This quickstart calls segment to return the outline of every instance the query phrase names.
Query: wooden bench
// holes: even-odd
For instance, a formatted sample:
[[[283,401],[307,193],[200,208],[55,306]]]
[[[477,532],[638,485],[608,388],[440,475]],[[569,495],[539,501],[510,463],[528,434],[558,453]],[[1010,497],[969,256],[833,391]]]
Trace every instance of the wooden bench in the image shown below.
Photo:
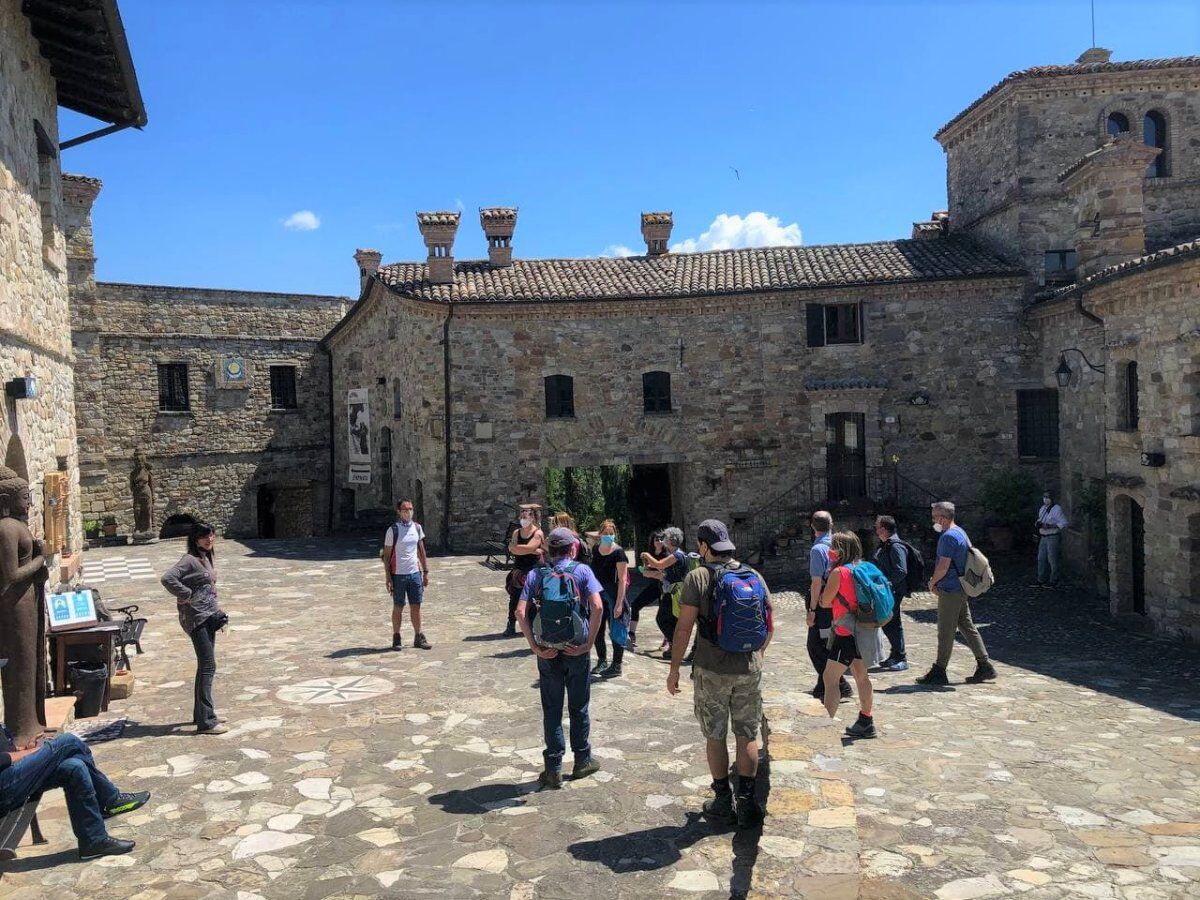
[[[20,807],[0,816],[0,861],[9,861],[17,858],[17,847],[27,830],[31,832],[33,844],[38,845],[47,843],[41,831],[36,812],[41,796],[37,795]]]

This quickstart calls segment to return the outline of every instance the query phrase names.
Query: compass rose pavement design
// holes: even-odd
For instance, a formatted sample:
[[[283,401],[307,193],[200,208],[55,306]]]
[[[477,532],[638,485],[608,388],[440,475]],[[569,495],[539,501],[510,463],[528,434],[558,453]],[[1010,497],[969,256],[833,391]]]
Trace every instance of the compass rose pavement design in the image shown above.
[[[371,676],[345,676],[309,680],[281,688],[277,693],[278,699],[287,702],[309,704],[335,704],[359,701],[373,698],[389,693],[394,689],[392,683],[382,678]]]

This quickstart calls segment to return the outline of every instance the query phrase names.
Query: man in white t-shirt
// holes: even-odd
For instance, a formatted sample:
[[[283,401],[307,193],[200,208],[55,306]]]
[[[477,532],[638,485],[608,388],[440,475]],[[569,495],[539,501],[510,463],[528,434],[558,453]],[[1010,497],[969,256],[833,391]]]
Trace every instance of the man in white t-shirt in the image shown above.
[[[409,604],[411,621],[414,631],[414,647],[427,650],[431,648],[422,630],[421,609],[424,588],[428,586],[428,567],[424,541],[425,536],[422,526],[413,520],[414,507],[411,501],[405,499],[397,502],[398,519],[387,531],[380,557],[385,567],[385,585],[393,600],[392,615],[393,651],[402,649],[401,625],[404,606]]]

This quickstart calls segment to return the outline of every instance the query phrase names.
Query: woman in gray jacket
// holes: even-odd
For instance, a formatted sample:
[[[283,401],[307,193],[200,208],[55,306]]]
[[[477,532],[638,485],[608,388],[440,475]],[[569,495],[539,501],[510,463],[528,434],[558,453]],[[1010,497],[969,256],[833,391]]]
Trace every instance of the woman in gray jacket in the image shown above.
[[[227,617],[218,606],[213,548],[216,531],[209,525],[198,522],[187,539],[187,553],[160,579],[163,586],[176,598],[179,622],[192,639],[198,662],[194,691],[194,719],[197,734],[222,734],[229,730],[221,725],[213,704],[212,685],[216,670],[215,649],[216,634],[225,624]]]

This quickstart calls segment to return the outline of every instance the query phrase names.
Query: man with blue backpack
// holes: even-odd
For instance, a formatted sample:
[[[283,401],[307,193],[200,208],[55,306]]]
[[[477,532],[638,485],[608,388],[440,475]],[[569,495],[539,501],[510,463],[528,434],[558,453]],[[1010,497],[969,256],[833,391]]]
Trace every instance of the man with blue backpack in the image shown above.
[[[591,753],[589,705],[590,701],[590,653],[601,625],[602,613],[601,586],[589,566],[575,561],[572,555],[579,539],[568,528],[554,528],[548,537],[549,561],[528,573],[516,610],[517,622],[537,660],[544,730],[544,770],[538,778],[542,789],[560,789],[562,785],[561,767],[565,749],[562,721],[564,694],[568,705],[570,743],[574,758],[573,780],[583,778],[600,770]],[[536,606],[536,616],[530,625],[530,605]]]
[[[735,547],[724,524],[714,518],[701,523],[697,531],[698,550],[702,564],[685,576],[680,602],[680,615],[672,643],[672,658],[666,687],[671,695],[679,694],[680,667],[694,627],[699,624],[692,674],[694,685],[694,709],[706,742],[707,759],[713,781],[714,798],[704,803],[703,814],[717,823],[754,828],[765,816],[755,794],[758,765],[758,733],[762,716],[761,677],[763,654],[774,632],[769,592],[760,574],[734,560]],[[731,787],[727,737],[731,721],[735,739],[738,780],[736,801]]]
[[[873,556],[874,563],[888,579],[893,593],[895,604],[892,618],[881,628],[890,643],[890,654],[880,665],[885,671],[903,671],[908,669],[902,620],[900,608],[903,599],[912,593],[923,589],[925,582],[925,566],[923,558],[917,549],[903,540],[897,532],[896,520],[891,516],[879,515],[875,523],[875,532],[879,542]]]

